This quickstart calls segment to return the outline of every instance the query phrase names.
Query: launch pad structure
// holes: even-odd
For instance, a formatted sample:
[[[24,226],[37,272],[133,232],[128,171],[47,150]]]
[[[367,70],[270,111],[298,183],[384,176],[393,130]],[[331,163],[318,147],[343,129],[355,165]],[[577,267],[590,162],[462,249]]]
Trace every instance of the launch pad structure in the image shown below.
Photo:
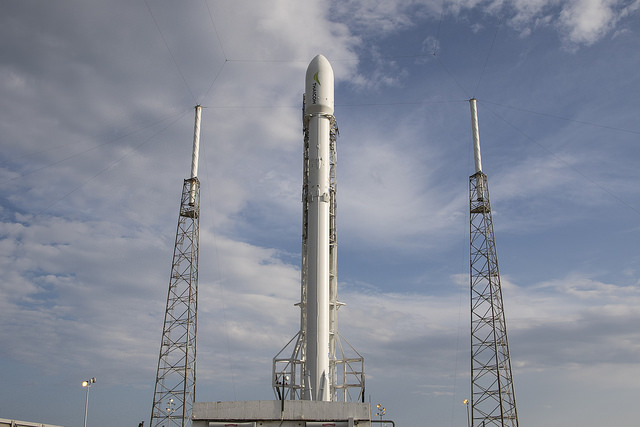
[[[184,181],[151,418],[151,427],[372,427],[371,403],[365,403],[364,359],[338,332],[338,310],[343,304],[337,299],[337,241],[336,212],[337,208],[336,149],[338,130],[334,114],[334,71],[324,56],[318,54],[310,63],[306,73],[302,117],[304,138],[303,153],[301,299],[296,305],[300,308],[300,330],[272,360],[272,385],[276,401],[195,402],[196,329],[197,319],[199,208],[200,189],[197,174],[201,106],[196,106],[191,178]],[[482,169],[475,98],[470,99],[471,107],[475,173],[469,177],[470,230],[471,364],[471,402],[470,427],[518,427],[514,390],[487,178]]]
[[[322,426],[343,427],[371,427],[371,405],[364,402],[364,359],[337,331],[337,311],[342,306],[337,297],[337,238],[336,225],[337,189],[336,170],[337,158],[336,143],[338,131],[334,115],[334,75],[330,64],[324,56],[318,54],[310,63],[306,73],[303,103],[303,123],[304,143],[303,156],[301,298],[297,305],[301,311],[299,331],[273,359],[272,384],[277,401],[197,402],[193,405],[192,427],[222,427],[227,426],[250,427],[318,427]]]
[[[370,404],[358,402],[333,402],[304,400],[286,401],[285,405],[281,407],[281,402],[273,400],[266,401],[209,402],[195,403],[193,411],[193,427],[371,427],[371,421]]]

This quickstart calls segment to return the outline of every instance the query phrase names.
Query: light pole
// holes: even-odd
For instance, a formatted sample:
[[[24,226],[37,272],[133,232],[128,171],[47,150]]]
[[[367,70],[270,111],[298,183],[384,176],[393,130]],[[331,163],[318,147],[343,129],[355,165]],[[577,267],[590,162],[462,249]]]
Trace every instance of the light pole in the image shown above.
[[[285,374],[282,378],[281,384],[282,388],[281,395],[281,412],[284,412],[284,408],[285,402],[284,404],[285,398],[285,387],[288,386],[289,376]],[[280,393],[279,389],[277,393]]]
[[[379,411],[375,414],[378,415],[380,418],[380,422],[382,423],[383,416],[386,414],[386,410],[381,404],[377,404],[376,406],[378,410]]]
[[[82,387],[86,387],[85,411],[84,416],[84,427],[88,426],[87,425],[87,418],[88,404],[89,388],[90,388],[92,384],[96,382],[96,379],[97,378],[93,377],[90,379],[82,382]]]
[[[467,416],[468,422],[468,427],[471,427],[470,415],[469,408],[469,403],[468,399],[465,399],[462,403],[466,405]]]

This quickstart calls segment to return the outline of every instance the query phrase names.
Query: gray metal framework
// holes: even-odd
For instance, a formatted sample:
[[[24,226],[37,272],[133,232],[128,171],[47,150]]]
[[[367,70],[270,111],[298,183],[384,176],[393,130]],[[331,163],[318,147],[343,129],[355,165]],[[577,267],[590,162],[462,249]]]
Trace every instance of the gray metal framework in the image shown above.
[[[338,128],[334,116],[330,116],[331,123],[330,140],[330,236],[329,259],[330,278],[329,282],[330,324],[329,348],[330,352],[330,391],[331,401],[353,402],[364,401],[365,380],[364,359],[338,332],[338,309],[345,304],[337,300],[337,224],[336,220],[337,204],[337,181],[336,177]],[[309,383],[306,373],[305,363],[306,357],[306,339],[305,334],[307,323],[306,315],[307,289],[307,259],[308,199],[307,194],[309,170],[309,140],[308,117],[305,117],[303,107],[303,128],[304,134],[302,199],[303,205],[301,283],[301,301],[295,305],[301,307],[301,329],[273,359],[272,385],[276,396],[279,400],[309,400]]]
[[[199,221],[200,213],[200,184],[197,178],[184,179],[175,243],[160,352],[158,364],[150,426],[155,427],[183,427],[191,425],[191,411],[195,399],[196,367],[197,294],[198,290]]]
[[[470,266],[471,322],[471,426],[481,427],[498,426],[518,427],[518,421],[505,318],[495,242],[487,179],[485,174],[481,170],[470,177]]]

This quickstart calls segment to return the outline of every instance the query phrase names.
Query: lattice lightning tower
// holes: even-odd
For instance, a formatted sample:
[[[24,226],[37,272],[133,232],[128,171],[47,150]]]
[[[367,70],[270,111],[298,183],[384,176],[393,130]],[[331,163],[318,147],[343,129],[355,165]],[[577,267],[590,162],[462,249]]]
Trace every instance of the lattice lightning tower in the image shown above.
[[[183,427],[191,425],[191,411],[195,397],[196,375],[196,347],[197,313],[200,195],[200,185],[197,175],[201,109],[198,104],[196,111],[191,172],[191,178],[184,180],[174,250],[157,372],[150,427]]]
[[[518,427],[518,421],[505,318],[495,242],[487,178],[482,171],[477,120],[476,99],[470,99],[471,109],[475,167],[476,172],[470,178],[469,184],[470,206],[470,272],[471,316],[471,427],[505,426]]]

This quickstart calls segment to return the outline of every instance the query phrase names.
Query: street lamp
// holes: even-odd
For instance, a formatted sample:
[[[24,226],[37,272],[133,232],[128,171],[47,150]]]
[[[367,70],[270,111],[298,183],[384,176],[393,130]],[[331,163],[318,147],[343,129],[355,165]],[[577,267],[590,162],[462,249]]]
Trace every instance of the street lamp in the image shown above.
[[[470,415],[469,408],[469,401],[470,400],[466,399],[462,403],[466,405],[467,415],[468,423],[468,427],[471,427]]]
[[[87,425],[87,416],[88,404],[89,388],[90,388],[92,384],[96,382],[96,379],[97,378],[93,377],[90,379],[82,382],[82,387],[86,387],[85,411],[84,416],[84,427],[88,426]]]

